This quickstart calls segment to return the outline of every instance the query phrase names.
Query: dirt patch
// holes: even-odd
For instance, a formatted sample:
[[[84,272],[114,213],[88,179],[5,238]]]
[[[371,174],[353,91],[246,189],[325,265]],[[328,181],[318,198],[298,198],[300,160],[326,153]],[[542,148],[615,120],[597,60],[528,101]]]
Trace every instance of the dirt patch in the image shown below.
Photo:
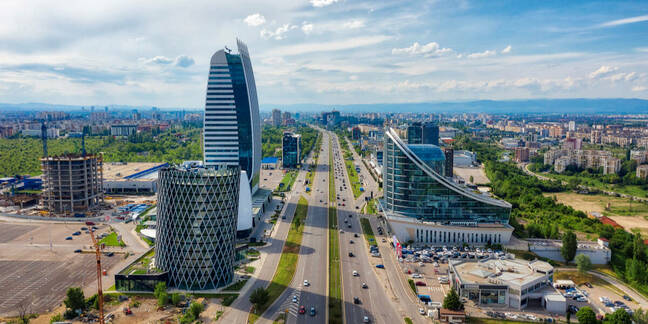
[[[474,177],[473,178],[473,184],[487,184],[491,182],[486,175],[483,167],[474,168],[470,168],[454,167],[454,173],[464,179],[466,183],[470,183],[470,176]]]

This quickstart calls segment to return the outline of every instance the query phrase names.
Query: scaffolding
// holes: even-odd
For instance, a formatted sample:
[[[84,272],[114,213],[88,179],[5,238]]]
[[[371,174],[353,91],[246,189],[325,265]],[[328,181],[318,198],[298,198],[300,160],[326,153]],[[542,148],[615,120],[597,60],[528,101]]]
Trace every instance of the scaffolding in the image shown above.
[[[66,154],[68,155],[53,156],[41,158],[41,166],[43,181],[42,206],[52,214],[67,216],[77,216],[94,211],[103,203],[103,159],[101,155]]]

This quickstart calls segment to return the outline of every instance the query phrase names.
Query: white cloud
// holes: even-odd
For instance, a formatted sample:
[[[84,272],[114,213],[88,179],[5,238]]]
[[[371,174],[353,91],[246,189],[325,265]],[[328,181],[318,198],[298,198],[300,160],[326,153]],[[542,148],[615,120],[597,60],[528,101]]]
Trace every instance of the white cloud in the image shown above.
[[[180,67],[185,68],[190,66],[194,64],[195,62],[193,58],[185,55],[179,55],[174,61],[174,65]]]
[[[349,80],[356,81],[354,80],[358,80],[358,76],[356,75],[350,75],[349,78]]]
[[[648,87],[644,86],[636,86],[632,88],[632,91],[638,92],[642,92],[648,90]]]
[[[309,34],[313,31],[314,27],[315,26],[311,23],[303,22],[301,28],[301,29],[305,34]]]
[[[355,29],[365,27],[365,21],[357,19],[358,20],[352,20],[348,22],[344,23],[344,25],[343,26],[348,29]]]
[[[501,51],[501,54],[506,54],[510,53],[512,49],[511,45],[509,45]]]
[[[266,20],[264,16],[258,13],[257,13],[250,15],[245,18],[244,21],[248,26],[254,26],[252,27],[263,25],[266,21]]]
[[[486,50],[486,51],[478,53],[473,53],[466,56],[469,58],[474,59],[488,57],[496,55],[496,52],[492,50]]]
[[[605,76],[619,69],[617,67],[605,66],[601,66],[600,68],[593,72],[589,74],[589,77],[592,79]]]
[[[368,36],[344,39],[328,42],[322,42],[304,43],[273,48],[274,49],[265,53],[270,56],[277,55],[287,56],[294,55],[299,55],[308,53],[319,52],[337,51],[372,45],[384,42],[392,38],[390,36],[382,35],[377,35],[375,36]]]
[[[328,6],[339,1],[340,0],[310,0],[310,4],[311,3],[313,7],[323,7]]]
[[[426,56],[438,56],[452,52],[452,49],[448,48],[441,48],[438,43],[434,42],[429,43],[424,45],[420,45],[417,41],[410,46],[405,48],[392,48],[392,54],[397,55],[402,54],[417,55],[422,54]]]
[[[260,32],[261,37],[267,39],[273,38],[277,40],[280,40],[285,38],[285,34],[289,31],[297,28],[297,25],[285,24],[276,29],[275,31],[268,30],[264,28]]]
[[[148,64],[163,64],[163,65],[172,63],[173,61],[173,59],[165,57],[166,56],[156,56],[154,57],[149,59],[145,59],[144,62]]]
[[[615,26],[628,24],[640,22],[648,21],[648,15],[642,15],[644,16],[639,16],[627,18],[616,20],[606,22],[599,25],[599,27],[611,27]]]

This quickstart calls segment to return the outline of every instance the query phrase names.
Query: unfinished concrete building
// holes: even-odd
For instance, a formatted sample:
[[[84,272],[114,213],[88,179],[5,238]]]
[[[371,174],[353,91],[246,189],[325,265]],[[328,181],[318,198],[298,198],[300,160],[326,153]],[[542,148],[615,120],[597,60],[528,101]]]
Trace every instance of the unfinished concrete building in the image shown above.
[[[96,210],[103,201],[103,172],[102,167],[103,163],[101,155],[70,154],[66,155],[46,157],[41,159],[43,189],[41,201],[43,208],[56,215],[73,216],[86,216],[88,212]]]

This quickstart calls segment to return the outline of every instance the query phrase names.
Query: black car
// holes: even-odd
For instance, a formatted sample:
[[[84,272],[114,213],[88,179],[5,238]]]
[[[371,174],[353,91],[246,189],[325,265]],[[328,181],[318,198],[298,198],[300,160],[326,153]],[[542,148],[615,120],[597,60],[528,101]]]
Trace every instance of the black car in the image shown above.
[[[350,257],[354,257],[354,254],[351,252],[349,252],[348,255]]]
[[[74,250],[74,253],[82,253],[82,250],[80,249],[76,249],[78,250]]]
[[[353,300],[354,304],[359,304],[361,303],[359,298],[358,297],[354,297]]]
[[[354,233],[354,237],[356,237],[357,239],[358,235],[357,233],[356,233]]]

